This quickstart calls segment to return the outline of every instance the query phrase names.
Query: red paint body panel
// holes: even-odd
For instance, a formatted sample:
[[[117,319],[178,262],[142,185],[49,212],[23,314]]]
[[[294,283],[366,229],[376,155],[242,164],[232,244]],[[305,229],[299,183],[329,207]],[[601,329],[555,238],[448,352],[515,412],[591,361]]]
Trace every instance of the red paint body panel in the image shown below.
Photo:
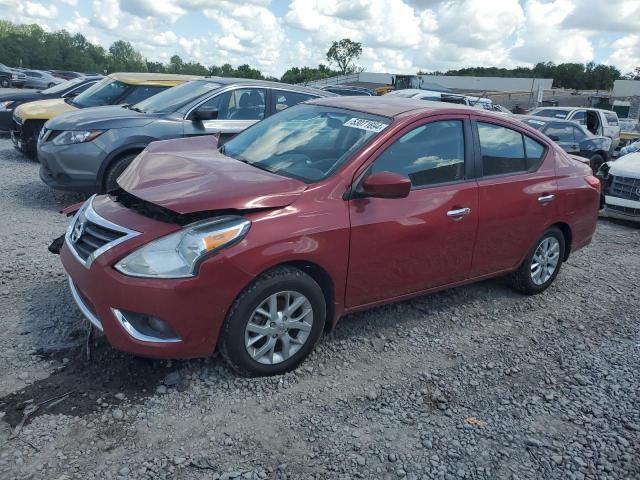
[[[333,97],[310,102],[389,115],[394,121],[328,179],[309,185],[263,171],[219,154],[208,137],[153,143],[120,178],[121,186],[134,195],[180,213],[217,210],[245,210],[245,217],[253,223],[244,240],[204,260],[196,278],[165,280],[126,277],[113,268],[117,261],[148,242],[182,227],[150,218],[128,209],[105,196],[96,197],[92,205],[100,217],[142,233],[99,256],[87,270],[64,245],[61,255],[65,269],[103,324],[107,338],[116,348],[145,356],[179,358],[206,356],[214,351],[223,322],[236,297],[260,274],[281,264],[312,265],[323,271],[333,286],[327,294],[333,302],[334,322],[345,313],[507,273],[517,268],[538,237],[552,224],[565,224],[572,234],[571,251],[589,243],[596,226],[599,193],[584,180],[589,168],[570,158],[543,136],[519,122],[469,108],[413,100],[354,97]],[[548,147],[545,159],[536,173],[468,180],[461,182],[413,189],[405,199],[360,198],[346,199],[345,195],[373,160],[392,142],[415,123],[444,118],[475,118],[500,123],[533,136]],[[151,344],[132,339],[112,316],[111,307],[156,316],[167,322],[184,341],[178,343]],[[448,211],[469,207],[469,214],[457,219],[447,216]],[[555,202],[541,205],[538,196],[556,194]]]

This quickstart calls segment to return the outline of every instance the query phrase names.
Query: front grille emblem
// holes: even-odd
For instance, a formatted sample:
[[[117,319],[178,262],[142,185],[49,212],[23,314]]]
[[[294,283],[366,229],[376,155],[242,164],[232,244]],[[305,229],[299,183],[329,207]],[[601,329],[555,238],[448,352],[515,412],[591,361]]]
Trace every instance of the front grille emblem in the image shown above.
[[[84,232],[84,225],[85,224],[80,221],[78,221],[74,227],[70,235],[70,239],[73,244],[77,243],[80,239],[82,235]]]

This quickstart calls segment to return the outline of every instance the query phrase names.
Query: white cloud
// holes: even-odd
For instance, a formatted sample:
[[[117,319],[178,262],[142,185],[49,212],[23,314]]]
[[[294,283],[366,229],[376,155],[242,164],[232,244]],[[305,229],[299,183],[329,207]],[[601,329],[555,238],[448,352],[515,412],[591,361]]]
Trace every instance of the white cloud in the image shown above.
[[[640,34],[629,34],[613,42],[613,51],[606,61],[608,63],[617,66],[623,74],[631,72],[637,67],[640,67]]]

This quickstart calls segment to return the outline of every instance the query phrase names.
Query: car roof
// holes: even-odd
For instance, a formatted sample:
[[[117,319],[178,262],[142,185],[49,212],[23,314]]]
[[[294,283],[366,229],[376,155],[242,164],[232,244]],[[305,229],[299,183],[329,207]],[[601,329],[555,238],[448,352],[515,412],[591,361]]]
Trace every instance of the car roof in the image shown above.
[[[111,78],[126,84],[133,85],[174,85],[188,81],[204,78],[200,76],[157,73],[124,72],[123,72],[118,72],[107,75]]]
[[[272,81],[242,78],[228,77],[209,77],[201,78],[200,79],[217,83],[221,85],[243,85],[262,86],[266,88],[287,89],[285,90],[296,91],[303,93],[307,93],[322,94],[328,96],[334,96],[335,94],[320,89]]]
[[[436,102],[419,99],[385,95],[380,97],[372,96],[339,96],[312,100],[307,103],[313,104],[354,110],[375,115],[380,115],[390,117],[396,117],[409,112],[416,113],[414,114],[436,111],[442,112],[447,111],[453,111],[461,113],[461,110],[470,114],[479,115],[483,111],[465,105],[441,102]],[[493,114],[487,112],[487,117],[503,118],[505,116]]]
[[[616,112],[609,110],[595,108],[589,107],[581,107],[577,106],[575,107],[559,106],[555,106],[549,105],[545,106],[538,107],[533,111],[545,110],[549,109],[550,110],[568,111],[579,110],[585,110],[602,112],[607,113],[616,113]]]

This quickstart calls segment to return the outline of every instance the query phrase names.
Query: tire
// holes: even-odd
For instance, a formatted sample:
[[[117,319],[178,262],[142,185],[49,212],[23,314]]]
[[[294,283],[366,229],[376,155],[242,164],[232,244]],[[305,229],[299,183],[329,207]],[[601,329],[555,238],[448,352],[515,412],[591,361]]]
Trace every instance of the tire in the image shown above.
[[[605,162],[605,158],[601,155],[599,154],[595,154],[590,157],[590,165],[592,170],[594,174],[597,173],[601,165]]]
[[[53,83],[49,83],[47,87],[47,88],[51,88],[57,84]]]
[[[7,79],[4,78],[0,80],[0,86],[3,88],[9,88],[10,86],[10,81]]]
[[[561,230],[556,227],[551,227],[539,238],[532,249],[518,269],[508,277],[508,281],[511,287],[520,292],[528,295],[532,295],[540,293],[547,289],[553,282],[559,273],[565,254],[565,239]],[[546,275],[541,275],[536,279],[533,270],[537,259],[536,254],[539,248],[544,249],[543,244],[548,241],[551,245],[557,245],[557,249],[553,258],[557,259],[553,272],[545,279]],[[540,271],[536,268],[536,272]]]
[[[106,193],[119,188],[117,181],[118,178],[137,156],[139,153],[129,153],[131,154],[126,154],[118,158],[112,162],[104,176],[102,193]]]
[[[264,274],[246,288],[237,298],[228,313],[220,333],[219,348],[220,353],[234,371],[240,375],[250,377],[276,375],[293,370],[310,354],[320,337],[324,328],[326,317],[326,304],[322,289],[309,275],[295,268],[283,267]],[[285,320],[287,312],[284,307],[291,297],[291,306],[302,297],[307,301],[298,309],[288,312],[306,323],[312,322],[308,331],[292,328],[288,330],[282,324],[274,326],[273,317],[260,314],[258,310],[268,313],[268,298],[277,297],[275,303],[279,321]],[[283,353],[287,336],[291,351],[288,357]],[[272,333],[257,333],[254,329],[258,326]],[[288,323],[301,324],[290,319]],[[268,342],[272,342],[273,348],[269,348]],[[261,349],[267,349],[261,357]],[[279,327],[281,333],[274,333]],[[309,307],[311,311],[303,314]],[[296,297],[292,295],[297,293],[300,297]],[[285,296],[288,292],[292,297]]]

